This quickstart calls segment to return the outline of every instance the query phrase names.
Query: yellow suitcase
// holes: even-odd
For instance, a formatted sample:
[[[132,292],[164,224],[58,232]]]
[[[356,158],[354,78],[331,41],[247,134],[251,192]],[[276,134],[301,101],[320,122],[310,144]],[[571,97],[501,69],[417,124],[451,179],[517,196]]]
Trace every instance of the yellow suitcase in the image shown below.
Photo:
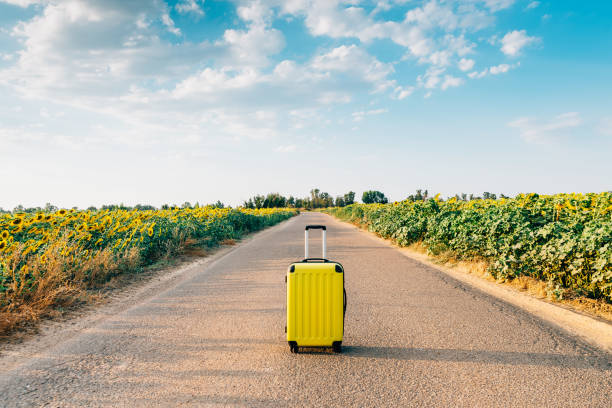
[[[289,267],[286,278],[287,286],[287,339],[292,353],[297,353],[300,347],[331,347],[334,352],[341,352],[344,327],[344,316],[346,309],[346,293],[344,287],[344,270],[341,264],[326,259],[326,226],[320,225],[308,225],[305,229],[305,259],[300,262],[292,263]],[[310,229],[321,229],[323,234],[323,258],[308,258],[308,235]]]

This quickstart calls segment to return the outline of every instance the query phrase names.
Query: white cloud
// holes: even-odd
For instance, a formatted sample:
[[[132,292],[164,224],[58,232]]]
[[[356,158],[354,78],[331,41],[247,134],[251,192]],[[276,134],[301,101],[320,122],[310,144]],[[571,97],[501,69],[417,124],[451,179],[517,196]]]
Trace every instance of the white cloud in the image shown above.
[[[475,61],[471,59],[462,58],[459,62],[458,65],[459,69],[464,72],[469,70],[472,69],[475,63]]]
[[[399,86],[394,89],[394,97],[399,100],[402,100],[409,96],[413,93],[415,88],[413,86],[405,87]]]
[[[388,10],[397,4],[405,4],[409,1],[379,1],[375,10],[371,13],[361,6],[361,1],[349,2],[338,0],[292,0],[273,2],[280,7],[282,13],[304,17],[307,28],[314,36],[328,36],[334,38],[356,38],[366,43],[376,39],[388,39],[407,49],[408,55],[437,65],[446,64],[450,54],[464,55],[474,47],[462,37],[465,30],[475,31],[491,25],[494,20],[491,13],[509,6],[514,0],[487,0],[483,1],[467,0],[460,2],[442,2],[435,0],[425,1],[421,6],[409,8],[403,20],[385,20],[374,19],[378,10]],[[449,43],[449,36],[465,41],[467,46],[460,47],[456,44]],[[451,34],[455,31],[459,33],[458,38]],[[439,31],[449,35],[438,36]]]
[[[176,4],[175,8],[179,13],[184,14],[192,14],[197,17],[201,17],[205,14],[197,0],[182,0]]]
[[[272,9],[267,5],[260,0],[256,0],[251,2],[246,5],[239,6],[237,9],[237,14],[242,20],[250,22],[261,25],[268,25],[270,22],[274,14]]]
[[[175,26],[175,24],[171,17],[169,15],[167,11],[166,13],[162,14],[162,20],[163,24],[167,27],[168,31],[175,35],[181,35],[181,30]]]
[[[281,51],[285,45],[284,37],[281,32],[275,29],[269,29],[263,25],[255,24],[251,24],[247,31],[230,29],[225,31],[224,36],[224,41],[217,44],[223,46],[229,46],[229,51],[231,56],[232,64],[264,66],[269,64],[269,57]]]
[[[489,67],[489,70],[490,74],[495,75],[508,72],[510,70],[511,66],[507,64],[499,64],[501,65]]]
[[[351,74],[375,85],[377,91],[383,90],[394,84],[388,78],[394,71],[393,65],[382,62],[369,54],[362,48],[355,45],[346,46],[342,45],[325,54],[315,57],[310,66],[314,69],[321,72],[342,72]]]
[[[197,59],[195,51],[200,47],[192,44],[177,48],[159,40],[159,31],[150,26],[151,21],[163,22],[168,10],[154,2],[120,2],[110,3],[100,0],[64,2],[46,6],[43,13],[27,21],[19,23],[13,30],[13,36],[24,44],[14,65],[1,71],[0,81],[17,88],[29,96],[73,100],[82,98],[97,99],[120,93],[129,88],[131,81],[153,79],[160,81],[189,69],[189,64]]]
[[[540,4],[540,2],[538,1],[531,1],[526,7],[527,10],[533,9],[537,8]]]
[[[242,26],[225,29],[221,37],[193,43],[170,12],[202,16],[202,0],[182,0],[173,6],[154,0],[133,2],[101,0],[62,1],[40,1],[36,16],[17,25],[12,34],[23,46],[6,68],[0,68],[0,84],[28,98],[50,101],[92,113],[102,123],[110,117],[122,125],[122,138],[140,140],[138,135],[146,133],[169,137],[178,134],[236,140],[246,137],[260,139],[282,134],[282,125],[294,129],[324,125],[326,116],[338,104],[346,104],[378,93],[397,100],[405,99],[420,87],[426,90],[445,89],[461,85],[465,80],[450,74],[454,66],[469,72],[476,62],[469,58],[477,45],[469,39],[469,34],[493,23],[492,10],[500,9],[506,2],[467,1],[463,3],[427,0],[417,6],[401,0],[381,2],[381,9],[405,4],[404,18],[386,21],[358,3],[336,0],[238,1],[236,12]],[[286,48],[283,33],[273,24],[279,15],[302,18],[310,34],[340,39],[343,44],[331,49],[322,48],[313,55],[302,55],[278,62],[278,55]],[[420,62],[424,72],[415,79],[414,86],[400,86],[395,78],[395,62],[383,62],[368,52],[364,44],[376,39],[387,39],[404,48],[405,61]],[[312,112],[312,118],[297,117],[288,113],[294,111]],[[10,0],[25,7],[36,2]],[[51,114],[59,109],[52,109],[45,120],[56,120]],[[177,35],[168,42],[168,32]],[[40,108],[33,111],[39,118]]]
[[[45,0],[0,0],[0,3],[5,3],[21,7],[27,7],[33,4],[43,4],[48,2]]]
[[[497,11],[508,8],[514,4],[515,0],[484,0],[484,2],[488,8],[489,8],[493,11]]]
[[[426,73],[417,77],[418,85],[427,89],[433,89],[437,87],[441,80],[440,75],[446,70],[443,68],[431,68],[426,71]]]
[[[519,129],[521,137],[526,141],[530,143],[543,143],[552,141],[562,136],[567,135],[567,132],[583,123],[578,112],[569,112],[557,116],[550,121],[540,122],[532,118],[526,117],[519,118],[509,123],[508,126]]]
[[[436,1],[429,1],[422,7],[409,10],[406,14],[405,21],[409,23],[416,23],[424,29],[430,29],[438,27],[446,27],[451,30],[456,29],[460,22],[460,18],[449,8],[442,6]]]
[[[363,111],[352,112],[353,121],[358,122],[363,120],[366,116],[379,115],[388,112],[388,110],[386,109],[382,108],[378,109]]]
[[[454,77],[450,75],[446,75],[442,84],[441,87],[442,90],[445,90],[451,87],[455,87],[459,86],[465,82],[462,78]]]
[[[530,37],[526,34],[526,30],[513,30],[515,31],[508,32],[501,40],[502,47],[501,48],[502,52],[507,55],[513,57],[519,55],[522,48],[539,40],[537,37]]]
[[[261,80],[260,76],[254,69],[245,69],[237,71],[226,69],[217,70],[209,68],[206,68],[198,74],[187,78],[176,85],[172,93],[172,97],[179,99],[184,97],[205,94],[217,94],[224,91],[247,88],[252,86]]]
[[[482,78],[488,75],[497,75],[508,72],[508,71],[521,65],[518,61],[516,64],[508,65],[510,64],[501,64],[496,66],[492,66],[484,69],[484,70],[479,72],[475,71],[468,74],[468,78],[469,77],[473,79],[477,79]]]

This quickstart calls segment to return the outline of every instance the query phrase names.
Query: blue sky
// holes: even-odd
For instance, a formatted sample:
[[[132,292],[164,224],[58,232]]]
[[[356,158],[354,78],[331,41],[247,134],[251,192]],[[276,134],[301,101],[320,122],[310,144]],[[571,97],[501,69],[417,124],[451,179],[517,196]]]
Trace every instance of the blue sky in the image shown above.
[[[256,193],[274,192],[304,197],[314,186],[335,196],[350,190],[380,189],[392,200],[401,200],[419,187],[447,195],[488,191],[507,194],[606,191],[612,189],[612,80],[612,3],[603,2],[496,0],[370,0],[171,1],[72,0],[0,0],[0,207],[35,206],[48,202],[67,207],[119,203],[168,203],[224,201],[235,206]]]

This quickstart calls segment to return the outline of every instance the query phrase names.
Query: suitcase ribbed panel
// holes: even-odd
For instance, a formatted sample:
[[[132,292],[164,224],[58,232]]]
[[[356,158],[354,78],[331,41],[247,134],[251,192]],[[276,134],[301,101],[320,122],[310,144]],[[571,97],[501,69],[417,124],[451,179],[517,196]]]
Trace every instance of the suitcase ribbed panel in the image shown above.
[[[324,263],[303,264],[297,263],[295,267],[295,272],[288,273],[287,302],[287,341],[296,341],[301,346],[330,346],[335,341],[341,341],[343,334],[343,273],[335,272],[335,263]]]

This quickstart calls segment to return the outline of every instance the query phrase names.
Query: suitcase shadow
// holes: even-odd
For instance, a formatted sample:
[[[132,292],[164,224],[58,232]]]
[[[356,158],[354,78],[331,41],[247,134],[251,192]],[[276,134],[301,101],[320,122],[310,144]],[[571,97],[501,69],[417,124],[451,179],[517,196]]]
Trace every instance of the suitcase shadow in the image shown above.
[[[607,363],[603,360],[594,356],[572,355],[549,353],[519,352],[479,350],[447,349],[420,348],[384,347],[354,346],[344,346],[342,355],[353,358],[365,358],[422,361],[455,362],[483,363],[505,365],[522,365],[545,366],[569,368],[596,368],[606,371],[612,371],[612,364]]]

